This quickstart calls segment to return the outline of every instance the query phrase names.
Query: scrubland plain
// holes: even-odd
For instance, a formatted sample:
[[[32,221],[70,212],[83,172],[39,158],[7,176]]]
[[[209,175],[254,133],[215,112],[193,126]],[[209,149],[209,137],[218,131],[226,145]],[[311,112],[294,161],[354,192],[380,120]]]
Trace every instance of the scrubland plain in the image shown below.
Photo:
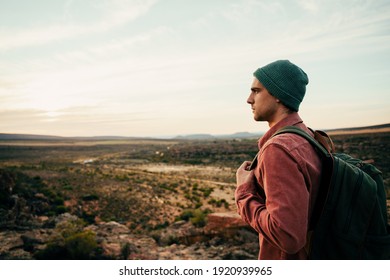
[[[43,197],[47,205],[36,207],[34,215],[49,218],[65,213],[69,213],[78,217],[87,224],[114,221],[126,226],[136,234],[148,234],[167,227],[177,221],[192,218],[192,222],[198,226],[204,226],[207,213],[220,212],[234,212],[235,170],[245,160],[251,160],[257,152],[257,139],[179,140],[159,140],[153,139],[90,141],[66,139],[45,141],[39,140],[14,140],[0,141],[0,170],[16,174],[13,180],[15,186],[34,189],[34,198]],[[349,134],[343,133],[332,135],[337,152],[347,153],[355,157],[370,161],[382,171],[388,197],[390,197],[390,163],[389,159],[390,141],[390,132]],[[1,231],[10,230],[10,224],[3,220]],[[6,212],[5,200],[3,196],[2,212]]]

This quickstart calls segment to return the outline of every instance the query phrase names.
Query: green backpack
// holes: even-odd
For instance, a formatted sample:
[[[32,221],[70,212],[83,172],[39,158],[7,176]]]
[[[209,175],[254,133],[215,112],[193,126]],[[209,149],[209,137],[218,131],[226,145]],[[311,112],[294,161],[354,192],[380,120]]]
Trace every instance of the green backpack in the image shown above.
[[[312,216],[308,236],[308,243],[306,247],[310,259],[390,259],[390,226],[388,225],[387,214],[386,195],[381,172],[372,165],[344,154],[332,153],[333,142],[326,133],[319,131],[314,131],[314,138],[298,127],[290,126],[279,130],[273,136],[284,133],[292,133],[300,135],[309,141],[315,148],[323,160],[322,182]]]

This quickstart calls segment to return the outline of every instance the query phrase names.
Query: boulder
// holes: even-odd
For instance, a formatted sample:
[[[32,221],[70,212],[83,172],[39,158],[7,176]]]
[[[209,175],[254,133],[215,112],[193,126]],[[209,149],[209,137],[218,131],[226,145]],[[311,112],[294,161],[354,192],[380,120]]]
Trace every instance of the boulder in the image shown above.
[[[244,228],[251,229],[251,228],[247,223],[243,221],[239,215],[235,212],[226,212],[224,213],[212,213],[208,215],[207,219],[207,223],[204,229],[205,234],[210,235],[210,234],[215,235],[225,235],[229,236],[234,235],[240,229]]]
[[[110,222],[104,222],[86,227],[85,230],[89,230],[95,233],[97,242],[102,249],[102,257],[109,259],[157,259],[157,246],[156,242],[153,238],[146,236],[134,234],[131,232],[129,228],[122,224],[112,221]]]

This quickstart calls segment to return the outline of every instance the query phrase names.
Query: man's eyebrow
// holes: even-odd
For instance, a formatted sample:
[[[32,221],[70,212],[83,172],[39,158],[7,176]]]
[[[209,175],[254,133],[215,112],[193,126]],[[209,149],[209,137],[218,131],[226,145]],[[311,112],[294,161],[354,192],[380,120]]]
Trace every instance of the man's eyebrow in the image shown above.
[[[257,87],[253,87],[252,86],[251,91],[257,90],[261,90],[261,88]]]

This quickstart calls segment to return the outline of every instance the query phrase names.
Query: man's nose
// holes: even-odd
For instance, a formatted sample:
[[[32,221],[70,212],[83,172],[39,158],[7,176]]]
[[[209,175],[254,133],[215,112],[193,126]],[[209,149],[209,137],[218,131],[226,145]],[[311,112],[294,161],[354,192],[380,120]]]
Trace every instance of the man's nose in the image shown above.
[[[252,92],[247,99],[247,103],[249,104],[253,104],[253,99]]]

